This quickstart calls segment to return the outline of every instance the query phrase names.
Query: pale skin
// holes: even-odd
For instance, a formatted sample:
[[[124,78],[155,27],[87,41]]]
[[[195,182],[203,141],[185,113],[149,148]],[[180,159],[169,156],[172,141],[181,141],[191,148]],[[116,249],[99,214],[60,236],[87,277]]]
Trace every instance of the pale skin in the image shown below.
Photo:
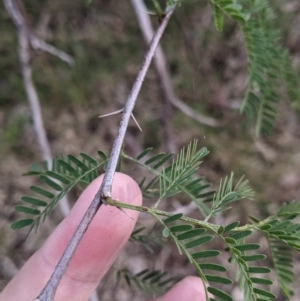
[[[79,246],[57,291],[55,301],[63,301],[67,300],[78,301],[86,301],[90,296],[108,270],[111,266],[126,243],[135,225],[139,212],[126,210],[132,219],[115,207],[107,206],[102,206],[96,215]],[[0,294],[0,300],[15,301],[31,301],[37,297],[43,287],[44,287],[75,229],[101,184],[103,178],[101,175],[87,187],[81,195],[70,213],[55,229],[43,245],[27,262],[13,279],[9,283]],[[188,276],[178,283],[167,293],[154,301],[206,301],[202,281],[197,277]],[[112,193],[112,198],[135,205],[142,205],[142,194],[136,182],[126,175],[116,172],[114,179]]]

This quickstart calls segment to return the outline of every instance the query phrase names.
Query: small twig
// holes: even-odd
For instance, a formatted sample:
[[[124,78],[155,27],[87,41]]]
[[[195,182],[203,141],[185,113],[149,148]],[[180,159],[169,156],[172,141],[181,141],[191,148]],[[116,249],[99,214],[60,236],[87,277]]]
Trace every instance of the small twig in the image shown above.
[[[107,200],[111,197],[111,189],[114,175],[117,165],[125,134],[136,100],[145,77],[149,67],[156,48],[170,18],[175,6],[172,6],[168,13],[164,17],[154,36],[144,60],[131,92],[126,102],[116,138],[115,139],[104,178],[100,188],[86,212],[74,234],[65,250],[50,279],[40,294],[34,301],[52,301],[54,297],[59,284],[84,234],[88,228],[93,218],[102,204],[107,204]]]
[[[202,115],[198,113],[178,98],[176,96],[173,90],[171,82],[171,78],[167,68],[167,62],[162,48],[159,45],[154,56],[154,62],[157,73],[162,86],[163,93],[165,98],[174,106],[180,110],[186,115],[202,124],[213,127],[217,127],[220,126],[219,121],[213,118]],[[133,6],[144,38],[147,44],[149,44],[154,33],[150,18],[148,14],[143,12],[148,11],[143,1],[139,0],[130,0]]]
[[[63,51],[58,49],[52,45],[49,44],[35,36],[31,31],[29,36],[30,40],[30,43],[33,49],[37,50],[41,50],[45,52],[47,52],[57,57],[63,61],[64,61],[70,65],[74,65],[74,61],[72,57]]]
[[[18,32],[22,32],[23,35],[26,36],[27,40],[33,49],[37,50],[41,50],[49,53],[55,56],[73,66],[74,62],[72,57],[66,53],[62,51],[40,39],[34,34],[28,25],[24,17],[20,11],[16,3],[12,0],[4,0],[4,4],[14,23],[18,30]]]

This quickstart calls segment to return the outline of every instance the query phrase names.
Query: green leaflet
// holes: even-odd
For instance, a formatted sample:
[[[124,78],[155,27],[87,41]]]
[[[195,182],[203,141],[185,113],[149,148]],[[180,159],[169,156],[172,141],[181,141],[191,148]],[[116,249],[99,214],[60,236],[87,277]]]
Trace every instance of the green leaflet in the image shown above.
[[[22,201],[34,206],[34,208],[19,205],[15,207],[16,211],[36,216],[34,219],[22,219],[11,224],[12,229],[17,229],[30,226],[29,233],[33,228],[37,229],[41,220],[45,220],[46,216],[50,214],[57,204],[64,196],[69,191],[77,184],[80,183],[86,185],[90,183],[98,174],[97,172],[98,168],[105,164],[107,161],[98,161],[85,154],[81,153],[81,156],[86,163],[82,161],[74,156],[70,155],[66,158],[61,157],[53,159],[52,165],[52,169],[48,171],[46,163],[43,168],[35,167],[35,171],[34,175],[39,177],[42,182],[48,186],[47,189],[37,186],[31,186],[30,189],[39,196],[23,196]],[[100,152],[102,157],[105,157],[104,153]],[[42,208],[38,210],[35,206]],[[47,198],[46,202],[43,198]]]
[[[146,269],[136,274],[131,274],[127,269],[123,269],[117,271],[117,278],[119,282],[123,277],[129,287],[137,287],[141,291],[145,292],[154,297],[158,296],[166,292],[174,282],[174,278],[168,277],[167,272],[164,272],[156,270],[153,271]]]
[[[157,202],[157,207],[163,198],[167,198],[180,192],[187,194],[189,198],[193,200],[201,212],[205,216],[208,214],[209,210],[205,202],[211,201],[213,193],[213,191],[206,191],[210,184],[204,183],[203,177],[199,178],[192,178],[193,173],[197,170],[202,158],[209,152],[205,147],[197,151],[197,142],[196,140],[188,145],[187,149],[183,148],[180,153],[172,163],[165,167],[162,166],[174,155],[172,153],[166,154],[161,153],[153,156],[149,156],[151,149],[147,149],[137,156],[137,160],[123,153],[123,157],[142,166],[155,175],[155,177],[147,183],[145,177],[139,184],[144,196],[148,198],[159,196],[161,197]],[[146,162],[144,164],[143,160],[146,155],[148,155]]]
[[[213,3],[211,3],[213,12],[215,26],[218,31],[222,31],[223,30],[223,26],[224,20],[223,13],[219,6]]]
[[[232,297],[226,293],[222,291],[219,289],[213,287],[209,287],[207,288],[208,292],[217,297],[221,300],[228,301],[233,301]]]
[[[180,219],[180,218],[184,215],[180,213],[175,215],[174,215],[165,219],[164,222],[166,224],[172,222],[173,222]]]
[[[34,220],[32,219],[22,219],[24,220],[20,220],[15,222],[11,224],[11,229],[16,230],[21,228],[26,227],[33,224],[34,222]]]
[[[239,200],[246,198],[252,199],[254,195],[253,191],[248,185],[248,180],[243,180],[243,176],[234,187],[233,182],[233,178],[234,174],[231,173],[230,177],[225,177],[225,179],[220,181],[219,188],[213,199],[211,210],[205,220],[207,221],[218,212],[222,212],[231,208],[228,205]],[[238,224],[232,224],[224,228],[225,233],[226,232],[232,229],[230,227],[234,227]]]

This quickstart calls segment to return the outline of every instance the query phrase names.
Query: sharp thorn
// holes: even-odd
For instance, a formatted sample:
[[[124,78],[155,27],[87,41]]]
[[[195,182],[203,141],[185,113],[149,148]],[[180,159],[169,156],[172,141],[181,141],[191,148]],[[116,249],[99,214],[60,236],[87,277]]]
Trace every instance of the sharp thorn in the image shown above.
[[[123,208],[119,207],[117,207],[117,208],[130,218],[133,220],[134,220],[130,215],[126,213],[126,212]]]
[[[142,132],[142,130],[137,121],[132,113],[131,112],[131,117],[134,121],[140,131]]]
[[[98,118],[102,118],[110,116],[117,115],[123,112],[124,109],[121,109],[110,113],[98,116]]]

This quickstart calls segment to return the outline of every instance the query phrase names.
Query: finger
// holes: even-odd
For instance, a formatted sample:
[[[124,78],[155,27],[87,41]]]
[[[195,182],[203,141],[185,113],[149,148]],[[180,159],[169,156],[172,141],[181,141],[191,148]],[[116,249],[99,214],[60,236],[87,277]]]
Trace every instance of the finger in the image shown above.
[[[115,207],[107,206],[102,205],[84,236],[63,278],[56,294],[55,301],[60,301],[71,300],[78,301],[87,300],[92,292],[95,288],[100,280],[112,264],[120,251],[127,241],[132,231],[138,216],[138,212],[134,211],[127,211],[130,217],[125,214]],[[81,219],[95,195],[102,181],[102,176],[91,183],[84,191],[81,195],[70,213],[58,226],[44,244],[28,261],[12,281],[8,285],[0,296],[0,300],[22,301],[32,301],[40,292],[47,282]],[[112,197],[121,201],[137,205],[141,205],[142,197],[139,187],[130,177],[116,172],[114,179],[112,191]]]
[[[188,301],[205,301],[206,299],[203,283],[199,277],[189,276],[179,282],[170,290],[164,295],[161,297],[153,301],[183,301],[181,300]]]

